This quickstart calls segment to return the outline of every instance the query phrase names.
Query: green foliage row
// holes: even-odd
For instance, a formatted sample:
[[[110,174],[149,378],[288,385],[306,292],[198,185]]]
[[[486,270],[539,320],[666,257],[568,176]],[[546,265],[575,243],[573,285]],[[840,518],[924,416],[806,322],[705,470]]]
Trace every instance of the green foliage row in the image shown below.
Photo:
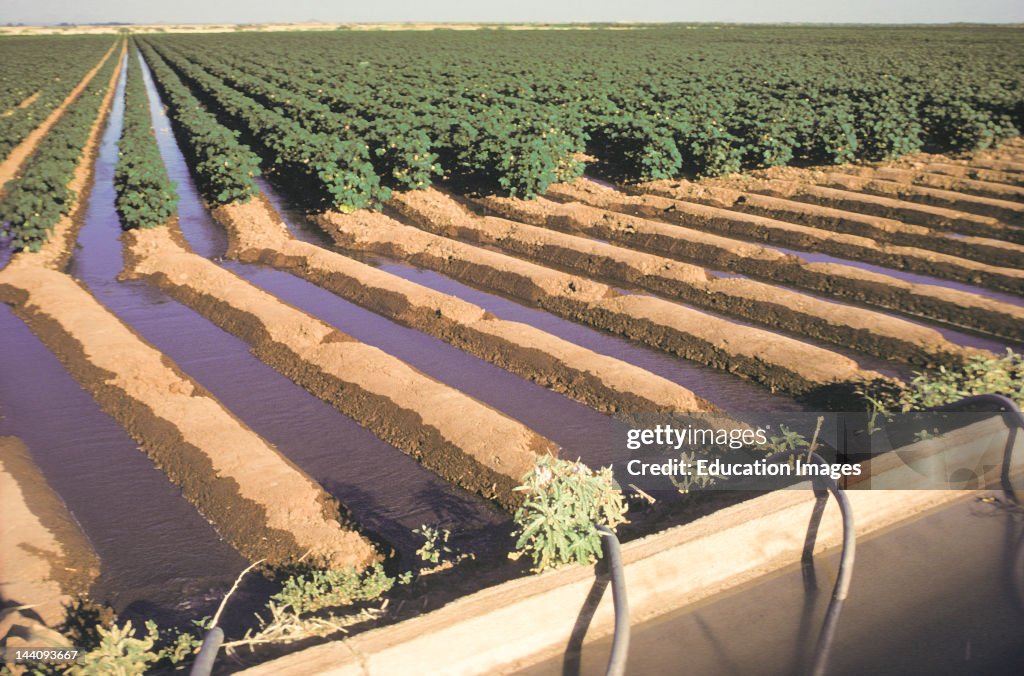
[[[202,62],[205,69],[228,85],[277,113],[295,120],[311,133],[322,134],[354,142],[365,141],[370,149],[369,159],[382,183],[388,187],[411,190],[427,187],[440,172],[436,154],[430,151],[430,142],[426,133],[406,122],[389,123],[383,120],[369,121],[360,117],[337,113],[315,96],[310,97],[309,85],[298,86],[284,73],[275,69],[255,67],[250,64],[236,63],[228,55],[223,60]]]
[[[175,214],[178,201],[175,185],[170,181],[153,132],[149,103],[138,54],[132,50],[126,72],[124,121],[119,146],[119,154],[114,179],[116,194],[116,204],[124,229],[156,227],[165,223]]]
[[[111,44],[110,36],[31,36],[5,37],[0,44],[0,104],[0,159],[6,158],[20,142],[61,104],[89,70],[97,64]],[[28,105],[17,107],[34,95],[38,96]]]
[[[318,206],[330,207],[346,212],[362,208],[375,207],[390,197],[390,191],[382,185],[369,160],[369,147],[363,142],[308,131],[296,120],[265,107],[255,100],[230,87],[201,67],[180,55],[164,49],[159,55],[214,108],[235,126],[241,129],[253,143],[264,150],[273,172],[292,183],[297,190],[311,197]]]
[[[146,43],[140,43],[140,48],[153,75],[158,89],[174,123],[181,149],[190,163],[196,178],[197,186],[205,199],[214,206],[238,201],[245,202],[260,192],[253,179],[260,174],[259,158],[246,146],[239,141],[238,135],[225,128],[194,96],[162,59]]]
[[[20,175],[4,186],[6,195],[0,205],[0,240],[10,239],[14,249],[37,251],[47,240],[57,222],[73,208],[77,196],[66,187],[73,177],[92,127],[99,113],[113,70],[118,64],[117,58],[110,58],[74,103],[68,107],[25,164]]]
[[[530,196],[542,193],[550,182],[579,174],[581,152],[598,158],[606,172],[630,180],[721,174],[751,168],[797,163],[837,163],[860,159],[878,160],[920,150],[955,151],[985,148],[1024,129],[1024,46],[1011,28],[858,28],[669,26],[633,30],[284,33],[161,36],[148,39],[248,93],[263,104],[298,120],[306,129],[334,135],[339,127],[368,143],[375,170],[386,184],[410,188],[395,177],[414,176],[412,188],[426,181],[421,164],[436,153],[445,180],[464,190]],[[412,130],[428,154],[407,151]],[[396,152],[383,163],[387,139],[394,139]]]

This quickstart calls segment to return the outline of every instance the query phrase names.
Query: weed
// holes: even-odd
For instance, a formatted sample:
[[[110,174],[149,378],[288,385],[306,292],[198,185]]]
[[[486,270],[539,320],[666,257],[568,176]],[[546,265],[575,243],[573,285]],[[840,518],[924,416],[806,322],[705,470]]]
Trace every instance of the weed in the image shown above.
[[[448,557],[454,553],[447,543],[450,537],[450,531],[429,526],[424,524],[419,528],[413,529],[414,533],[424,538],[424,543],[416,552],[422,561],[437,564],[444,558]]]
[[[525,493],[525,500],[514,516],[518,539],[510,558],[517,559],[524,555],[530,555],[536,572],[573,563],[588,564],[596,562],[602,555],[601,535],[596,526],[603,525],[613,529],[625,521],[626,508],[621,491],[615,486],[610,467],[595,472],[579,461],[571,462],[546,456],[540,459],[534,469],[524,477],[524,484],[514,489]]]

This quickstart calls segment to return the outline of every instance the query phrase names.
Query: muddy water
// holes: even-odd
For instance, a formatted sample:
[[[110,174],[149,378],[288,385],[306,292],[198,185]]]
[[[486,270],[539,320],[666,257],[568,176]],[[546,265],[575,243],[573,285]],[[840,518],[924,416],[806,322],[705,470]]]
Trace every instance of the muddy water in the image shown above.
[[[891,276],[912,283],[929,284],[971,293],[994,300],[1024,307],[1024,297],[950,280],[942,279],[853,260],[838,258],[825,254],[785,248],[775,245],[756,242],[762,246],[799,257],[810,262],[833,263],[844,265]]]
[[[439,524],[452,530],[459,548],[483,553],[505,547],[507,517],[482,499],[455,488],[424,469],[406,455],[376,438],[352,421],[254,358],[244,344],[197,314],[144,283],[115,281],[122,265],[119,224],[114,206],[113,176],[123,103],[113,113],[98,156],[95,181],[71,270],[109,308],[186,371],[257,432],[269,440],[351,509],[353,516],[371,535],[394,547],[407,565],[420,543],[411,530],[422,524]],[[130,553],[134,559],[158,566],[167,558],[144,547]],[[215,566],[211,559],[210,569],[223,575],[224,585],[229,584],[237,569]],[[188,218],[195,206],[182,199],[182,219]],[[142,499],[132,508],[141,513],[151,507]],[[182,175],[173,176],[182,185]],[[214,231],[206,234],[214,241]]]
[[[60,494],[101,558],[101,573],[92,595],[131,615],[170,618],[207,613],[246,562],[220,538],[196,510],[180,497],[180,491],[139,451],[135,442],[74,380],[55,357],[6,306],[0,308],[0,333],[3,337],[0,353],[0,434],[15,434],[25,441],[51,486]],[[122,81],[103,144],[107,148],[116,141],[121,113]]]
[[[352,255],[359,259],[405,279],[478,305],[500,318],[530,325],[581,346],[635,365],[686,387],[723,408],[738,414],[748,411],[793,411],[804,410],[802,406],[787,396],[771,393],[755,383],[648,348],[637,345],[625,339],[580,325],[498,295],[475,289],[444,275],[380,256]],[[265,194],[274,205],[286,207],[278,210],[292,234],[303,241],[322,241],[323,233],[297,210],[290,207],[288,201],[268,184]]]
[[[402,326],[364,309],[293,275],[262,266],[226,261],[222,265],[250,282],[363,342],[380,348],[436,379],[446,383],[517,419],[562,446],[565,455],[595,464],[610,463],[613,440],[621,437],[622,423],[552,391],[534,384],[430,336]],[[226,246],[221,229],[203,206],[183,156],[174,139],[166,115],[156,102],[157,92],[150,81],[149,88],[157,133],[165,163],[178,186],[180,223],[184,235],[197,250],[209,256],[221,256]],[[272,199],[280,203],[280,198],[271,190]],[[390,495],[380,495],[382,501],[390,501]]]
[[[74,380],[55,357],[5,305],[0,305],[0,334],[4,348],[0,352],[0,435],[16,435],[25,442],[50,484],[63,499],[101,559],[101,575],[93,589],[93,596],[130,615],[157,619],[199,617],[210,612],[235,575],[246,565],[241,556],[220,538],[198,512],[181,497],[180,492],[137,448],[137,444]]]

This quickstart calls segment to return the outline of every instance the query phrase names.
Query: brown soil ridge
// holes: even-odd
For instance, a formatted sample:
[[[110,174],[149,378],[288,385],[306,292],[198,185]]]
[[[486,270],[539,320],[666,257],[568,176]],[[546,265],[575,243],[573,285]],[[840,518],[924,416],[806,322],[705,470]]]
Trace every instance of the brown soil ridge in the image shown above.
[[[535,463],[539,453],[557,453],[557,445],[513,419],[455,389],[433,379],[379,349],[360,342],[316,318],[289,305],[212,262],[189,251],[171,227],[125,232],[126,276],[145,279],[252,346],[255,356],[372,431],[376,436],[418,459],[423,465],[449,481],[512,508],[520,502],[514,488]]]
[[[745,192],[674,180],[664,180],[641,184],[632,188],[641,195],[653,195],[673,200],[665,219],[677,224],[726,236],[821,253],[843,258],[981,286],[995,290],[1024,294],[1024,271],[1007,267],[1001,267],[927,249],[878,242],[875,238],[832,231],[745,212],[744,205],[750,201],[752,210],[774,214],[794,211],[791,206],[769,202],[774,198],[746,197]],[[1017,245],[993,241],[993,247],[978,250],[989,255],[996,253],[1006,256]],[[709,204],[725,206],[740,205],[741,212]],[[876,229],[883,230],[885,224],[874,224]],[[961,250],[970,251],[970,247],[960,244]],[[833,218],[832,223],[844,221]]]
[[[564,202],[560,205],[558,215],[547,218],[543,226],[583,234],[633,248],[663,255],[847,300],[1017,340],[1024,338],[1024,309],[975,294],[939,286],[907,282],[891,276],[834,263],[815,263],[756,244],[734,240],[665,222],[672,214],[673,200],[650,195],[636,197],[586,179],[570,184],[559,184],[549,188],[549,194]]]
[[[6,301],[99,404],[122,425],[156,464],[230,544],[251,560],[264,559],[271,564],[291,563],[302,557],[336,567],[363,567],[378,557],[369,541],[342,523],[338,504],[318,484],[239,420],[164,355],[136,335],[68,275],[39,266],[32,255],[20,255],[0,273],[0,300]]]
[[[1011,175],[1016,182],[1024,179],[1021,175],[1024,171],[1024,137],[1018,136],[1001,142],[996,146],[981,150],[964,153],[956,153],[945,155],[932,155],[924,153],[918,153],[902,157],[891,163],[896,164],[922,162],[939,162],[945,165],[953,165],[975,171],[998,172],[1005,175]]]
[[[1009,172],[1015,174],[1024,174],[1024,161],[1020,160],[992,159],[979,159],[969,161],[968,166],[1005,172]]]
[[[557,218],[571,208],[543,198],[527,201],[511,198],[490,197],[476,200],[481,206],[515,220],[488,217],[450,230],[450,235],[487,245],[495,245],[521,255],[642,288],[692,304],[798,335],[803,335],[885,358],[923,366],[937,364],[959,365],[976,351],[950,343],[938,331],[870,310],[821,299],[802,293],[757,281],[717,276],[703,268],[671,259],[541,227],[551,219]]]
[[[1014,187],[1024,187],[1024,176],[1010,172],[978,168],[973,168],[969,166],[946,161],[911,161],[904,163],[915,170],[932,175],[938,175],[980,181],[990,184],[1004,184]]]
[[[322,247],[294,239],[271,206],[261,198],[244,203],[234,203],[216,208],[212,214],[229,232],[229,256],[247,262],[256,262],[290,272],[378,314],[443,340],[471,354],[606,413],[716,411],[716,407],[684,387],[624,361],[589,350],[526,324],[499,319],[476,305],[423,286]]]
[[[793,178],[801,175],[798,170],[790,170],[772,172],[772,179],[749,176],[738,176],[707,181],[709,185],[738,188],[745,191],[857,213],[862,213],[950,232],[997,239],[1011,239],[1019,233],[1019,228],[1002,222],[994,218],[933,205],[923,204],[881,195],[873,195],[835,187],[817,185]]]
[[[56,108],[9,153],[0,163],[0,197],[3,193],[3,186],[10,180],[15,177],[28,157],[33,153],[41,140],[49,131],[65,111],[78,97],[105,63],[122,39],[118,37],[96,65],[89,71],[85,75],[60,105]],[[122,54],[125,48],[123,43]]]
[[[46,625],[55,626],[64,618],[64,605],[77,596],[87,594],[99,573],[99,560],[93,548],[62,500],[50,487],[24,444],[17,437],[0,437],[0,513],[3,517],[0,527],[0,608],[25,605]]]
[[[1024,137],[1017,136],[1002,143],[998,146],[975,153],[965,158],[963,162],[969,166],[1002,171],[1018,174],[1024,173]]]
[[[1008,199],[1000,199],[967,194],[947,189],[908,184],[872,177],[853,176],[836,172],[827,172],[820,178],[820,185],[875,195],[994,218],[1008,224],[1019,225],[1024,223],[1024,206]]]
[[[1024,201],[1024,187],[1007,184],[1005,181],[989,181],[974,177],[964,176],[956,176],[940,173],[935,173],[925,170],[887,166],[875,167],[849,165],[835,168],[843,173],[866,179],[875,178],[908,186],[920,186],[966,194],[972,196],[1019,202]]]
[[[343,247],[395,257],[487,289],[508,295],[569,319],[599,328],[713,367],[754,379],[770,388],[797,394],[878,377],[875,373],[863,370],[853,361],[836,353],[764,330],[737,324],[660,298],[620,293],[604,284],[401,224],[382,214],[358,212],[348,216],[333,211],[320,217],[319,222]],[[412,218],[441,226],[475,218],[468,210],[434,191],[417,191],[394,196],[392,203]]]
[[[713,231],[722,234],[811,250],[895,268],[970,282],[987,271],[1002,276],[1004,268],[1018,268],[1024,265],[1024,245],[998,239],[973,236],[956,236],[930,228],[879,216],[859,213],[747,191],[742,188],[745,177],[734,177],[725,188],[708,181],[698,183],[681,180],[649,182],[635,187],[635,191],[682,201],[672,212],[679,224]],[[688,203],[703,205],[705,209],[690,207]],[[1010,280],[1016,278],[1011,269]]]

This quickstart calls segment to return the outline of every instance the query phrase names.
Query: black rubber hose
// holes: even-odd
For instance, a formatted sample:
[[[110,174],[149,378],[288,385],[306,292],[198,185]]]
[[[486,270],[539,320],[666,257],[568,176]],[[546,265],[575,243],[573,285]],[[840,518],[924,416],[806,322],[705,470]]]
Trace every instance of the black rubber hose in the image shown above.
[[[630,627],[628,602],[619,542],[613,531],[602,524],[598,529],[602,535],[602,541],[611,581],[615,620],[613,641],[606,672],[606,676],[623,676],[625,672],[630,640]]]
[[[224,632],[219,626],[215,626],[207,632],[197,656],[190,671],[190,676],[210,676],[219,650],[224,638]]]
[[[953,403],[937,407],[931,410],[942,412],[949,412],[962,410],[978,404],[993,404],[1008,413],[1015,418],[1015,426],[1010,426],[1011,434],[1004,452],[1003,462],[1001,470],[1001,482],[1004,493],[1013,502],[1019,504],[1020,500],[1013,486],[1010,475],[1012,459],[1012,452],[1016,442],[1016,434],[1018,429],[1024,429],[1024,414],[1013,400],[1003,395],[995,394],[983,394],[968,397]]]
[[[1016,417],[1018,426],[1024,427],[1024,413],[1012,399],[1003,395],[997,394],[983,394],[970,396],[953,403],[934,408],[935,411],[955,411],[970,407],[975,404],[984,403],[995,404]]]
[[[843,605],[848,595],[855,560],[856,538],[852,509],[845,492],[831,476],[814,476],[815,481],[821,481],[836,500],[840,510],[843,528],[842,546],[838,573],[829,604],[815,648],[813,665],[810,673],[814,676],[824,676]],[[780,461],[790,457],[808,457],[807,451],[799,450],[793,450],[772,456],[772,460]],[[828,465],[824,458],[813,452],[808,455],[815,463]]]
[[[854,564],[856,541],[852,510],[845,492],[829,477],[829,489],[839,506],[843,522],[843,538],[839,569],[831,600],[829,604],[816,647],[814,663],[811,672],[815,676],[824,676],[842,607],[848,595]],[[824,462],[819,456],[818,461]]]

